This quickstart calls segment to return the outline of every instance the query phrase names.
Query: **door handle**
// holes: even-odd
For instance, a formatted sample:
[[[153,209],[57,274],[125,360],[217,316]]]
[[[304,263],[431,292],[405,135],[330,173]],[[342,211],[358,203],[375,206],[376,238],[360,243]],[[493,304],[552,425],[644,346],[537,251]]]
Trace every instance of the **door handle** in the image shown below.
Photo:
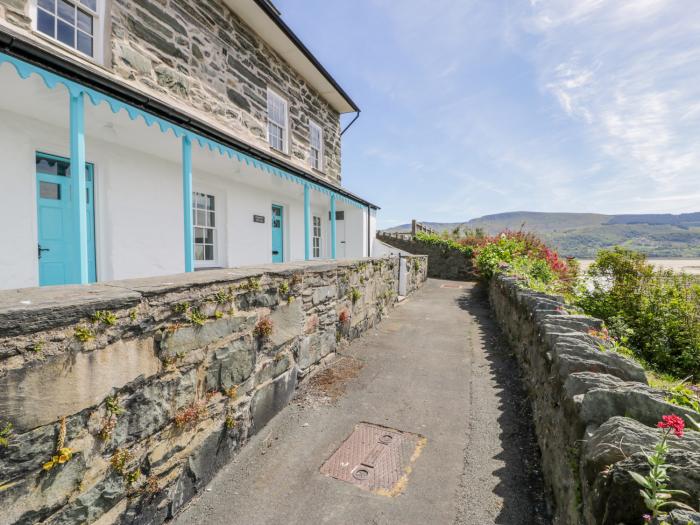
[[[278,255],[279,253],[279,251],[275,250],[273,250],[272,253],[274,255]]]
[[[42,256],[42,252],[49,251],[51,250],[47,248],[42,248],[40,244],[37,245],[38,253],[38,257],[40,260]]]

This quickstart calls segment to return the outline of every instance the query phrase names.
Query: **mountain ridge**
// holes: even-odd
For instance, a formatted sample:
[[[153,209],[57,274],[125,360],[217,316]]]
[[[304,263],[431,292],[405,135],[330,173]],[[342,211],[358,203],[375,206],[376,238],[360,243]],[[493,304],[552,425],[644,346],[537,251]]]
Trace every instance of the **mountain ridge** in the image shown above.
[[[599,249],[619,245],[640,251],[652,257],[677,257],[700,258],[700,212],[673,214],[601,214],[595,213],[514,211],[487,215],[461,222],[447,223],[420,221],[425,225],[439,231],[452,230],[457,227],[473,230],[480,228],[491,236],[505,229],[533,231],[565,255],[579,257],[594,257]],[[410,224],[403,224],[384,231],[410,231]]]

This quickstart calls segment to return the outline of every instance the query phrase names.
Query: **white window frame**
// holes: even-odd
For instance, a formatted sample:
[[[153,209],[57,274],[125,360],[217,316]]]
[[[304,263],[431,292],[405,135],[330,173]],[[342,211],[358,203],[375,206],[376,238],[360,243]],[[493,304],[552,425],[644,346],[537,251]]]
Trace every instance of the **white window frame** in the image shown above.
[[[289,130],[289,108],[288,101],[272,89],[268,88],[267,93],[268,142],[271,148],[282,153],[287,154],[289,149],[288,144]],[[282,132],[282,147],[280,148],[273,144],[272,135],[273,128],[279,128]],[[272,112],[276,103],[282,106],[282,114],[281,119],[273,118]]]
[[[221,211],[221,200],[217,194],[208,190],[200,188],[195,188],[192,193],[192,219],[193,229],[192,236],[194,264],[196,268],[203,268],[220,266],[219,261],[219,241],[220,237],[219,232],[221,225],[222,216]],[[213,231],[212,237],[213,257],[211,260],[198,260],[196,257],[196,246],[198,245],[195,232],[197,228],[202,228]],[[213,227],[206,224],[200,225],[197,221],[197,211],[204,211],[208,223],[208,214],[213,212],[215,218]],[[204,208],[198,206],[198,202],[197,195],[202,195],[214,198],[214,209],[210,210],[206,205]],[[198,243],[204,245],[208,243]]]
[[[81,3],[80,0],[67,0],[69,4],[80,5],[80,8],[89,14],[93,17],[93,55],[88,55],[77,49],[62,42],[57,38],[46,34],[38,30],[38,0],[29,0],[29,13],[31,20],[31,25],[32,31],[36,36],[45,40],[69,52],[96,63],[100,65],[104,64],[104,41],[106,17],[106,4],[107,0],[96,0],[96,10],[94,11]]]
[[[313,215],[312,218],[312,258],[322,258],[322,248],[323,244],[322,237],[322,220],[321,216]]]
[[[324,152],[323,129],[320,125],[315,122],[310,120],[309,123],[309,163],[312,168],[320,172],[323,172],[324,160]],[[318,148],[314,148],[313,139],[314,131],[317,131],[319,139]],[[316,163],[314,163],[314,152],[316,152]]]

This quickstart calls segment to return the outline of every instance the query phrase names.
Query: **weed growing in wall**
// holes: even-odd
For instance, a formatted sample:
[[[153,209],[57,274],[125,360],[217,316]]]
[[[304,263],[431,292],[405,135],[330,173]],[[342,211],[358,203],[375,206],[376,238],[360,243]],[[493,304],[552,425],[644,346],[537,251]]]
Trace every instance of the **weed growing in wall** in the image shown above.
[[[44,463],[42,467],[44,471],[49,471],[58,465],[62,465],[71,460],[73,455],[73,452],[71,448],[65,446],[66,430],[66,419],[64,416],[60,422],[58,437],[57,436],[56,452],[48,462]]]
[[[273,322],[268,316],[258,321],[253,331],[254,336],[260,339],[265,339],[269,338],[272,334],[273,328]]]
[[[11,439],[13,435],[13,426],[11,422],[5,422],[4,425],[0,422],[0,446],[5,448],[9,446]]]
[[[197,326],[203,326],[207,318],[201,313],[199,309],[195,308],[191,308],[187,318],[191,323]]]
[[[352,287],[350,291],[348,293],[348,297],[352,302],[354,304],[362,297],[362,293],[356,288]]]
[[[79,341],[84,343],[94,338],[95,336],[91,329],[87,327],[83,326],[77,326],[74,331],[74,337]]]
[[[178,411],[175,416],[174,421],[176,428],[183,428],[193,426],[203,419],[208,415],[208,410],[206,406],[203,402],[195,402]]]
[[[107,311],[96,311],[92,317],[92,323],[99,323],[111,326],[115,325],[117,321],[117,316],[113,312]]]
[[[279,286],[278,289],[278,293],[281,295],[285,295],[289,293],[290,289],[289,283],[287,281],[283,281]]]

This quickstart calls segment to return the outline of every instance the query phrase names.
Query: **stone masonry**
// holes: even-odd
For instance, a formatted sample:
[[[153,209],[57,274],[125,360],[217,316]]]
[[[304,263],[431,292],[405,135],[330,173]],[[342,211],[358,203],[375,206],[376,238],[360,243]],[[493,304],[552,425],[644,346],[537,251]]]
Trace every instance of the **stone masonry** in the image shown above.
[[[391,235],[378,232],[377,239],[396,248],[412,254],[428,255],[429,261],[428,267],[429,277],[454,280],[477,280],[472,258],[457,250],[427,243],[414,239],[397,238]]]
[[[555,507],[555,525],[601,525],[638,524],[646,510],[637,485],[629,472],[646,474],[649,468],[643,453],[652,451],[662,431],[654,427],[663,414],[677,414],[690,423],[688,416],[699,419],[700,415],[691,410],[668,403],[664,392],[649,387],[644,370],[636,363],[614,352],[607,341],[594,335],[603,324],[595,318],[569,313],[564,299],[524,289],[516,278],[500,276],[491,280],[489,294],[493,311],[520,363],[532,404],[535,428],[542,455],[543,473]],[[689,431],[682,439],[670,438],[669,470],[672,488],[686,491],[690,496],[677,498],[697,509],[700,498],[700,433]],[[700,525],[700,514],[675,510],[669,523]]]
[[[378,322],[397,299],[399,266],[396,258],[342,262],[315,262],[220,270],[91,285],[15,290],[0,293],[0,492],[3,524],[161,523],[173,515],[206,484],[223,465],[291,399],[299,382],[313,374],[344,344]],[[409,258],[412,269],[406,288],[411,293],[426,281],[426,257]]]
[[[175,107],[183,106],[189,111],[260,149],[266,150],[308,171],[309,133],[309,119],[323,127],[324,149],[324,167],[314,175],[336,184],[341,181],[340,124],[339,115],[311,86],[220,0],[109,0],[107,4],[108,11],[106,29],[111,31],[106,38],[105,46],[108,50],[106,68],[119,78]],[[279,153],[271,149],[267,141],[267,90],[269,86],[289,102],[289,155]],[[28,0],[0,0],[0,19],[19,29],[28,30],[31,26]],[[38,38],[28,31],[30,38]]]

